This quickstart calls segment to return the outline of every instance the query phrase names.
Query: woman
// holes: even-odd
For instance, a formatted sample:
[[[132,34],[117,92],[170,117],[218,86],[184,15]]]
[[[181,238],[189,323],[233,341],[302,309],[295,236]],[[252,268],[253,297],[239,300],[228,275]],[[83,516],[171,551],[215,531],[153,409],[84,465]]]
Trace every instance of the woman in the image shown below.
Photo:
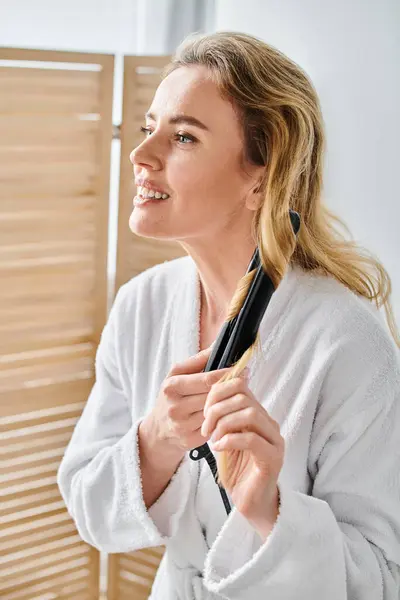
[[[144,141],[130,154],[138,190],[129,226],[139,236],[179,241],[188,256],[150,268],[120,288],[106,324],[96,357],[96,381],[57,474],[61,492],[83,540],[106,552],[123,552],[165,544],[166,550],[153,586],[151,600],[228,599],[386,600],[398,598],[400,553],[400,370],[397,333],[390,306],[390,280],[384,268],[333,229],[334,218],[321,202],[324,139],[322,118],[316,91],[303,71],[280,52],[252,36],[222,32],[188,38],[178,50],[157,91],[146,118]],[[238,313],[254,273],[244,275],[257,244],[263,265],[278,286],[260,326],[258,341],[232,368],[204,374],[211,345],[226,318]],[[234,508],[228,518],[207,463],[190,461],[188,451],[212,437],[222,480]],[[289,207],[301,214],[301,227],[296,244],[288,216]],[[385,308],[392,338],[377,308]]]

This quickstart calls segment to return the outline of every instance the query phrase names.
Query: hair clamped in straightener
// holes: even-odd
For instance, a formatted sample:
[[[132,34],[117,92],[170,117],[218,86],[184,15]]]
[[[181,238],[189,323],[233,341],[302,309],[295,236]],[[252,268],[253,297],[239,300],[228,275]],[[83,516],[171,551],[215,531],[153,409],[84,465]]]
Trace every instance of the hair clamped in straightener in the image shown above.
[[[229,367],[236,363],[244,353],[255,341],[259,326],[275,289],[271,279],[264,270],[260,261],[259,252],[257,247],[248,266],[247,273],[258,268],[251,284],[242,307],[238,315],[231,320],[226,322],[221,329],[212,352],[205,367],[204,372],[212,371]],[[211,469],[214,479],[217,484],[217,462],[207,443],[189,451],[189,457],[195,461],[205,458]],[[294,234],[297,235],[300,227],[300,217],[297,212],[290,210],[290,217]],[[230,503],[224,488],[218,485],[227,514],[231,511]]]

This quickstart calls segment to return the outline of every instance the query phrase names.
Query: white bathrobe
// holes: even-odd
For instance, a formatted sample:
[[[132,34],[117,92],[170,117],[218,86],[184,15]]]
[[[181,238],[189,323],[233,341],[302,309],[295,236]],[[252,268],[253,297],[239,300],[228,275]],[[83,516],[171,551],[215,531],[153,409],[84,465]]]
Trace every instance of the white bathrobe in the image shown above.
[[[400,356],[380,311],[333,279],[307,273],[291,266],[274,295],[260,325],[262,352],[251,359],[249,388],[279,425],[285,440],[285,458],[278,482],[281,496],[280,515],[265,543],[235,506],[228,517],[206,461],[193,462],[187,452],[164,492],[147,511],[143,501],[137,438],[138,424],[155,405],[162,382],[173,365],[199,352],[199,281],[197,268],[190,256],[157,265],[135,277],[120,288],[107,321],[96,356],[96,381],[58,471],[58,486],[82,539],[97,548],[112,554],[166,544],[166,550],[153,585],[151,600],[394,600],[400,598]]]

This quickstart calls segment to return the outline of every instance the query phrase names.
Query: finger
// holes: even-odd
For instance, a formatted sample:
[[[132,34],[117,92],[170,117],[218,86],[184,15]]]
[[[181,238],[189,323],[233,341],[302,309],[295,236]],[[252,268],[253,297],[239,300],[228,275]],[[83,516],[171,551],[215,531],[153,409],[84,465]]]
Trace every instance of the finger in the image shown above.
[[[203,393],[207,393],[211,390],[212,386],[218,382],[230,369],[226,368],[213,371],[189,374],[174,375],[169,378],[167,385],[171,386],[174,392],[184,396]]]
[[[249,389],[246,379],[243,377],[236,377],[230,380],[220,383],[216,382],[210,391],[208,395],[206,403],[204,407],[204,414],[207,415],[207,412],[211,406],[238,393],[242,393],[251,396],[256,401],[252,393]]]
[[[213,444],[213,448],[219,451],[236,450],[247,450],[251,452],[257,461],[261,463],[266,461],[270,455],[275,456],[276,454],[276,448],[259,435],[253,432],[234,432],[227,434]]]
[[[187,417],[198,412],[201,412],[202,418],[202,423],[204,420],[204,416],[203,411],[204,407],[207,397],[207,393],[201,393],[188,396],[185,396],[185,402],[179,402],[179,405],[182,411],[181,415]]]
[[[217,403],[208,408],[202,428],[202,433],[205,435],[210,435],[215,429],[219,420],[225,415],[236,412],[249,406],[248,398],[243,394],[236,394],[227,399]]]
[[[212,346],[211,346],[196,354],[181,362],[174,365],[168,374],[168,376],[194,373],[198,373],[204,369],[211,354],[212,350]]]
[[[187,428],[191,433],[196,432],[198,431],[200,434],[201,427],[204,420],[203,414],[202,411],[197,411],[189,416],[185,421],[185,425]]]
[[[270,418],[260,410],[253,406],[247,406],[244,408],[232,413],[226,414],[220,418],[212,432],[213,441],[220,439],[226,434],[246,431],[255,433],[274,446],[280,446],[282,442],[282,437],[277,429],[273,426]],[[225,402],[220,404],[227,404]]]

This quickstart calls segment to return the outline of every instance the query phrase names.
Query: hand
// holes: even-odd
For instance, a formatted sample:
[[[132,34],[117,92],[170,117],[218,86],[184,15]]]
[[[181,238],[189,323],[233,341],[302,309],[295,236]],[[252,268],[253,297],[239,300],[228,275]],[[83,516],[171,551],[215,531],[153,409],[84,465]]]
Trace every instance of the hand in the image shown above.
[[[204,372],[212,348],[210,347],[181,363],[174,366],[163,381],[155,407],[145,419],[146,423],[143,429],[153,432],[157,440],[167,441],[173,450],[185,451],[204,444],[206,440],[201,433],[201,427],[204,420],[203,410],[209,392],[213,384],[218,381],[229,372],[228,368],[214,371]]]
[[[201,432],[208,439],[212,432],[213,449],[223,453],[217,456],[218,469],[224,460],[225,466],[221,470],[221,483],[231,496],[236,508],[253,523],[262,523],[263,519],[275,522],[278,512],[278,493],[277,482],[284,460],[284,440],[280,433],[279,425],[268,413],[257,400],[249,388],[243,372],[240,377],[214,384],[208,395],[204,410],[205,419]]]

